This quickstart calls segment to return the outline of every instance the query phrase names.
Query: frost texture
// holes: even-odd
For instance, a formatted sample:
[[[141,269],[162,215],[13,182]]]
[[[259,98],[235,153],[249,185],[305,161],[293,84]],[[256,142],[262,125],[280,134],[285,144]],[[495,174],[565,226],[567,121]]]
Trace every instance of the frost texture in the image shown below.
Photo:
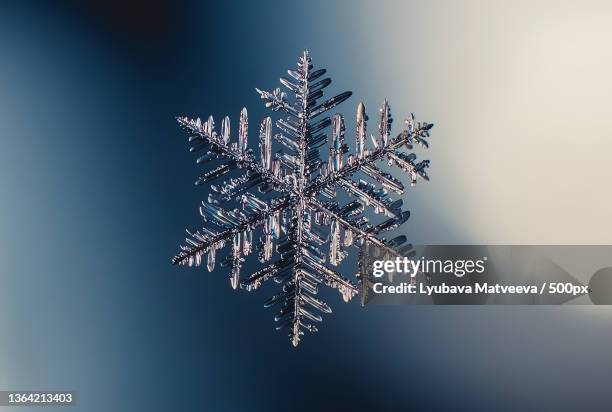
[[[204,228],[189,234],[186,243],[172,260],[173,264],[200,266],[204,260],[209,271],[214,270],[219,250],[229,244],[229,251],[221,264],[231,267],[230,282],[232,287],[254,290],[271,278],[282,285],[282,290],[265,303],[266,307],[279,305],[280,309],[275,318],[279,329],[288,328],[291,342],[296,347],[305,331],[315,332],[322,313],[331,313],[331,308],[316,296],[319,285],[324,284],[339,291],[346,302],[358,293],[356,285],[333,269],[347,256],[347,248],[369,242],[396,254],[407,248],[405,235],[389,240],[377,237],[384,231],[396,228],[408,219],[409,211],[402,211],[402,200],[392,200],[387,193],[403,194],[405,187],[401,180],[380,169],[377,164],[383,162],[399,168],[414,186],[418,176],[427,179],[428,160],[417,162],[415,153],[410,152],[414,144],[428,146],[426,139],[433,124],[415,122],[412,113],[406,121],[404,129],[394,137],[391,133],[392,118],[388,101],[382,103],[377,136],[367,136],[366,125],[368,119],[363,102],[357,106],[354,149],[352,154],[346,142],[345,118],[339,113],[329,117],[328,112],[351,96],[351,92],[345,92],[323,101],[323,91],[331,82],[324,69],[314,70],[307,50],[299,59],[297,69],[288,70],[289,77],[279,79],[288,92],[278,88],[271,92],[256,89],[267,107],[287,116],[275,122],[277,133],[273,132],[272,119],[268,116],[260,124],[258,155],[249,147],[247,109],[241,110],[236,139],[232,137],[229,117],[223,118],[219,132],[211,116],[206,121],[181,117],[176,119],[188,135],[192,152],[203,153],[196,162],[201,163],[220,159],[222,163],[199,177],[196,183],[210,185],[209,199],[200,206],[200,213],[205,222]],[[241,278],[241,269],[247,256],[256,251],[262,268]],[[375,225],[365,214],[368,207],[385,217]],[[345,191],[353,200],[346,204],[339,204],[337,190]],[[319,150],[327,144],[329,148],[328,159],[322,159]],[[283,148],[277,151],[273,150],[273,139]],[[209,182],[226,177],[220,184]]]

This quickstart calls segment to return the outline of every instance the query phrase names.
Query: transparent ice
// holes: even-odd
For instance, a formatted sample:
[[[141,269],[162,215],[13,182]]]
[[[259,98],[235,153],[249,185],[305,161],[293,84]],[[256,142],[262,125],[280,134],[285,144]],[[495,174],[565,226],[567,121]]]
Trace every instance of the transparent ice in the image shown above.
[[[288,328],[291,342],[296,347],[305,331],[314,332],[322,319],[320,313],[331,313],[331,306],[316,297],[319,285],[324,284],[339,291],[346,302],[358,293],[357,285],[334,270],[347,255],[347,249],[368,242],[397,255],[405,247],[406,236],[398,236],[389,240],[378,236],[384,231],[396,228],[408,219],[409,211],[402,211],[402,200],[391,200],[389,191],[400,195],[406,190],[402,180],[380,169],[377,164],[385,162],[400,169],[414,186],[419,176],[427,180],[428,159],[418,162],[411,150],[415,144],[428,148],[426,139],[433,124],[416,122],[410,113],[402,131],[395,136],[391,134],[392,117],[387,99],[382,104],[377,136],[367,136],[365,104],[359,103],[356,114],[354,152],[350,153],[345,138],[345,118],[340,114],[328,115],[329,111],[350,97],[352,92],[345,92],[323,101],[323,89],[330,85],[332,79],[324,78],[325,69],[314,70],[308,51],[304,51],[295,69],[288,70],[289,77],[279,79],[288,92],[278,88],[270,92],[256,89],[267,108],[287,116],[275,122],[277,132],[273,131],[272,117],[266,117],[260,124],[258,155],[249,147],[247,109],[242,108],[237,129],[237,139],[232,138],[230,119],[225,117],[218,132],[212,116],[205,121],[180,117],[176,120],[186,132],[192,145],[191,151],[201,153],[196,162],[202,163],[221,159],[221,163],[198,178],[196,184],[210,185],[209,197],[199,208],[205,224],[200,230],[190,233],[172,262],[179,265],[200,266],[205,258],[208,271],[215,270],[218,251],[229,245],[229,254],[219,262],[231,268],[230,281],[232,288],[257,289],[267,280],[273,279],[282,285],[281,291],[266,302],[265,307],[279,305],[280,309],[275,317],[279,329]],[[247,256],[256,251],[262,265],[256,272],[243,275],[241,270]],[[368,207],[385,218],[375,224],[366,215]],[[345,191],[353,200],[341,205],[337,190]],[[329,146],[328,159],[322,159],[320,149]],[[274,139],[282,150],[273,150]],[[223,177],[227,180],[211,183]]]

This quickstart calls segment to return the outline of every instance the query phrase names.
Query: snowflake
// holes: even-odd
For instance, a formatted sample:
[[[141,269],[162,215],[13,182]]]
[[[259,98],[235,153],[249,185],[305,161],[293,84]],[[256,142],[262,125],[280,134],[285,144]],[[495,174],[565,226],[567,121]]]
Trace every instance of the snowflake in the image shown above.
[[[205,153],[196,162],[201,163],[221,159],[221,163],[198,178],[195,184],[208,184],[215,179],[227,176],[221,184],[211,184],[207,203],[203,201],[199,209],[206,226],[188,236],[186,243],[172,260],[173,264],[200,266],[204,258],[209,272],[214,269],[218,251],[229,243],[231,248],[221,263],[231,267],[230,281],[233,288],[256,289],[271,278],[282,285],[282,290],[265,303],[266,308],[280,303],[281,309],[275,317],[279,329],[287,327],[292,345],[297,346],[304,331],[314,332],[322,319],[319,313],[332,313],[328,304],[315,297],[320,283],[337,289],[346,302],[358,293],[356,285],[332,268],[339,265],[347,255],[346,248],[367,242],[396,254],[406,240],[405,235],[389,240],[377,237],[381,232],[396,228],[408,219],[410,212],[401,210],[402,199],[393,201],[388,195],[389,190],[401,195],[405,189],[402,182],[376,165],[383,160],[410,175],[411,186],[416,183],[417,175],[427,179],[428,160],[416,162],[416,155],[410,151],[415,143],[427,147],[426,139],[433,124],[416,123],[412,114],[406,120],[404,129],[394,138],[391,134],[392,119],[388,102],[384,101],[380,110],[379,137],[370,135],[371,149],[366,148],[366,115],[364,103],[359,103],[356,117],[355,152],[351,155],[345,140],[345,121],[342,114],[324,115],[351,96],[352,92],[345,92],[318,104],[331,80],[323,77],[325,69],[314,70],[307,50],[303,52],[296,69],[288,70],[289,78],[281,78],[280,82],[293,96],[292,100],[279,87],[272,92],[256,89],[267,108],[286,113],[286,118],[276,121],[277,133],[273,133],[271,116],[262,121],[259,132],[259,157],[249,148],[247,109],[242,108],[238,125],[238,141],[231,142],[229,117],[222,119],[220,134],[216,131],[212,116],[206,121],[181,117],[176,119],[188,135],[192,151]],[[241,267],[255,248],[263,267],[240,280]],[[365,215],[366,207],[371,207],[375,213],[384,215],[383,221],[374,225]],[[342,189],[352,200],[341,206],[336,189]],[[329,154],[326,161],[321,158],[319,150],[329,142]],[[273,138],[284,148],[273,153]],[[260,233],[258,245],[254,245],[254,233]],[[331,133],[327,136],[326,129],[331,126]],[[358,174],[369,180],[357,179]]]

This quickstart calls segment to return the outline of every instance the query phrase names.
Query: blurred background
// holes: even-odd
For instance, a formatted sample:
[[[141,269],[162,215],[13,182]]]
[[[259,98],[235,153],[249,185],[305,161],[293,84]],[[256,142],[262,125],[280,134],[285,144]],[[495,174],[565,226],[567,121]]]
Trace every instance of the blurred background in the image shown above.
[[[432,160],[431,181],[408,191],[405,201],[413,216],[401,230],[415,244],[612,244],[611,140],[612,3],[605,1],[383,1],[240,2],[236,1],[98,1],[0,2],[0,390],[74,390],[78,411],[443,410],[610,410],[612,311],[606,307],[359,307],[357,302],[345,305],[335,293],[329,301],[334,309],[316,336],[309,335],[296,350],[273,326],[273,312],[262,307],[273,287],[251,294],[232,291],[225,273],[174,267],[169,263],[184,235],[183,228],[199,226],[197,207],[206,190],[192,186],[199,169],[173,116],[236,116],[245,105],[254,126],[265,113],[254,88],[272,89],[305,48],[310,49],[315,66],[326,67],[334,81],[330,93],[351,90],[354,96],[340,107],[350,119],[358,102],[363,100],[372,117],[385,97],[389,97],[397,126],[410,111],[420,120],[434,122],[430,151],[421,155]]]

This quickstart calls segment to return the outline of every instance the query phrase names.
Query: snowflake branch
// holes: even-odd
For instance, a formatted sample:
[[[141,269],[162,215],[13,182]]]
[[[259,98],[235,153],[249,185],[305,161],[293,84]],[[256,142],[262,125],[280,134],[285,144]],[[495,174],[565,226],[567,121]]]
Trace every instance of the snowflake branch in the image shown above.
[[[349,177],[365,168],[369,166],[375,166],[376,162],[386,157],[392,160],[398,166],[411,172],[413,171],[428,180],[424,170],[428,165],[428,160],[416,165],[413,161],[416,157],[415,155],[402,157],[397,155],[397,150],[403,146],[410,148],[412,147],[410,142],[431,128],[434,124],[427,124],[415,130],[411,133],[407,131],[401,132],[384,147],[378,147],[366,154],[363,158],[353,157],[352,163],[348,163],[338,170],[321,177],[313,182],[305,191],[308,194],[318,193],[326,188],[334,185],[338,183],[343,179]]]
[[[212,126],[208,127],[206,125],[210,123],[212,119],[202,124],[199,118],[195,120],[184,117],[177,117],[176,120],[188,133],[191,141],[197,139],[201,139],[215,148],[220,154],[229,158],[237,164],[244,168],[260,174],[265,180],[273,182],[281,190],[285,192],[293,192],[293,189],[284,181],[275,176],[273,172],[265,168],[258,162],[250,151],[235,150],[224,141],[219,138],[217,134],[212,131]]]
[[[353,232],[363,239],[370,242],[375,245],[396,256],[401,256],[398,252],[383,241],[376,238],[375,234],[364,230],[355,225],[334,211],[328,208],[317,199],[309,199],[308,205],[324,214],[331,219],[335,219],[345,227]]]
[[[350,179],[342,178],[337,181],[341,187],[345,189],[348,193],[352,194],[359,199],[362,199],[379,210],[384,211],[385,215],[392,217],[396,217],[396,210],[389,208],[387,204],[383,203],[380,199],[373,195],[360,188],[358,183]]]
[[[223,246],[227,240],[232,238],[236,234],[241,233],[245,230],[255,227],[261,224],[273,213],[291,206],[290,198],[287,196],[279,200],[275,198],[276,204],[264,210],[253,214],[249,216],[244,220],[229,228],[217,233],[210,233],[205,236],[197,233],[192,235],[192,239],[187,239],[188,245],[182,246],[180,252],[172,260],[172,265],[184,265],[199,259],[202,254],[209,252],[211,248],[217,249]]]

